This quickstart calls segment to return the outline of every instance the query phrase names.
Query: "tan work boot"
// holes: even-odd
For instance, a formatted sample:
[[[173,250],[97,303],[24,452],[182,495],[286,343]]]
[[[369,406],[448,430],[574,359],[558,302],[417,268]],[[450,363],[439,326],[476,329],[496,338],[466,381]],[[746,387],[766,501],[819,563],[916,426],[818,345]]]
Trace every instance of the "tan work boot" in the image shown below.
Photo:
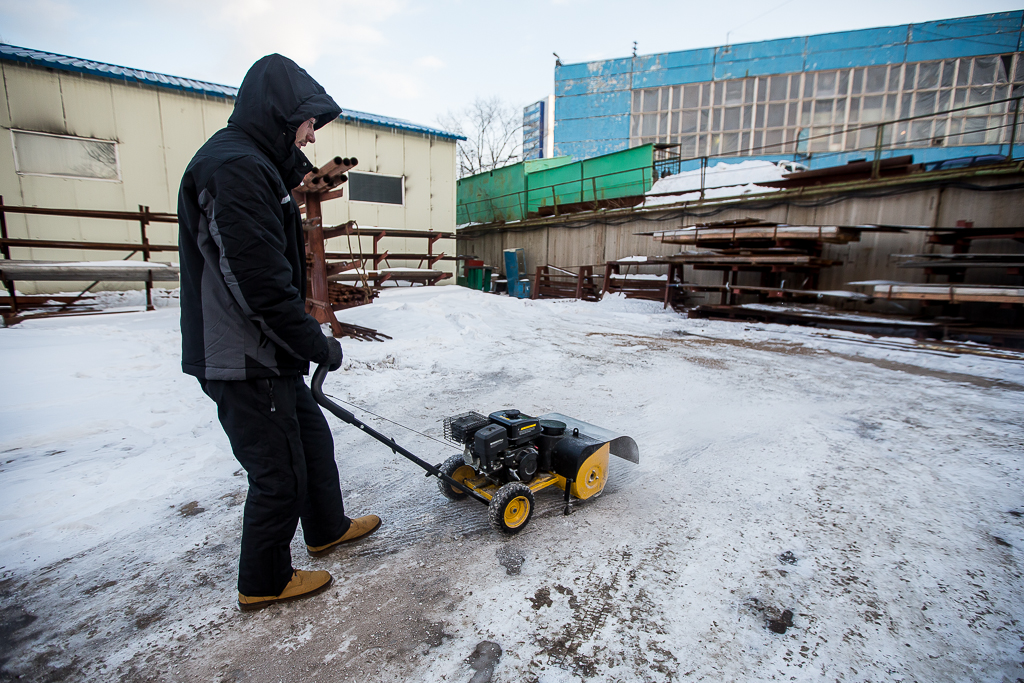
[[[310,556],[315,557],[320,557],[326,555],[339,545],[353,541],[370,534],[377,530],[381,526],[381,521],[379,517],[375,515],[368,515],[353,519],[352,518],[350,526],[346,533],[338,539],[328,544],[320,546],[307,546],[307,550]]]
[[[321,570],[316,571],[294,570],[292,578],[280,595],[256,597],[238,594],[238,606],[241,611],[248,611],[261,609],[277,602],[284,602],[313,596],[327,589],[332,583],[333,579],[329,572]]]

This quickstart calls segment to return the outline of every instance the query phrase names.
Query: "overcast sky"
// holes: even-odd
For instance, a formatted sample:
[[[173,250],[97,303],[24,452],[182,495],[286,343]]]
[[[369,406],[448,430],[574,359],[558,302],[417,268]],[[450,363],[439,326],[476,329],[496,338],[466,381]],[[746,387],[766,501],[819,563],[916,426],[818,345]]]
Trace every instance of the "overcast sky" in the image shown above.
[[[726,44],[746,42],[1023,9],[1024,2],[941,0],[747,0],[658,2],[650,0],[520,0],[516,2],[488,2],[484,0],[333,0],[287,3],[268,0],[141,0],[118,2],[109,0],[0,0],[0,40],[7,43],[122,65],[237,86],[251,62],[266,54],[277,51],[294,59],[320,81],[341,106],[433,125],[445,111],[460,109],[478,96],[498,96],[520,107],[553,92],[554,51],[567,63],[628,56],[637,40],[639,55]]]

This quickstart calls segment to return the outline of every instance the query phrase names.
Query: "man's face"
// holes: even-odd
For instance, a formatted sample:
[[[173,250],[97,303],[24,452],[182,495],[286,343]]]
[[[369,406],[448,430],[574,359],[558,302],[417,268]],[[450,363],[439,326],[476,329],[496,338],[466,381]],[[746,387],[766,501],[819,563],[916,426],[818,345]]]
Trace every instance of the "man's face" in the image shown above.
[[[315,143],[315,137],[314,130],[316,119],[314,118],[310,118],[302,123],[296,131],[295,143],[296,147],[300,148],[304,147],[307,143]]]

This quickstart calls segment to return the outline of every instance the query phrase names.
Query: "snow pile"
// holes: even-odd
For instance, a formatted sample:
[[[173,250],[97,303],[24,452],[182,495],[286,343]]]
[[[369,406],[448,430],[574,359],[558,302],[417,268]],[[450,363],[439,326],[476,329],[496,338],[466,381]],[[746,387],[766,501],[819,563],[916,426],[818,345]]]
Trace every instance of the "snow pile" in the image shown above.
[[[233,609],[241,511],[247,487],[209,401],[193,378],[181,375],[177,309],[33,321],[0,331],[5,390],[0,396],[0,610],[4,625],[3,680],[230,680],[488,681],[870,680],[1018,680],[1024,608],[1024,474],[1024,354],[969,345],[956,348],[819,329],[684,319],[656,303],[611,296],[598,303],[520,300],[453,287],[388,289],[373,304],[340,312],[341,320],[381,330],[394,338],[382,343],[345,341],[345,366],[327,378],[324,391],[431,463],[458,451],[438,441],[446,415],[515,407],[530,415],[558,411],[633,437],[640,447],[640,465],[612,458],[606,490],[565,517],[559,490],[538,492],[530,526],[509,540],[490,531],[482,504],[446,501],[422,471],[354,428],[330,418],[348,514],[379,513],[385,522],[377,534],[316,561],[307,557],[299,533],[292,547],[295,567],[331,570],[336,584],[315,598],[244,615]]]
[[[707,167],[704,180],[705,198],[731,197],[744,194],[772,192],[777,190],[756,185],[755,183],[781,180],[786,171],[773,162],[758,160],[749,160],[731,164],[723,162]],[[701,170],[697,169],[680,173],[657,180],[648,193],[643,206],[649,207],[688,201],[696,201],[700,198],[701,178]]]

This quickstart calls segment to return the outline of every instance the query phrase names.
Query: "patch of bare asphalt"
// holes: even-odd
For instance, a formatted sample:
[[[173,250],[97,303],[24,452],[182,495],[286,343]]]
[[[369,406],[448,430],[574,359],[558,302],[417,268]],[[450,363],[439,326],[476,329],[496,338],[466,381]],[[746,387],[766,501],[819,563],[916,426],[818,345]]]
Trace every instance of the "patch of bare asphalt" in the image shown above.
[[[117,669],[117,680],[127,683],[162,680],[235,682],[288,680],[356,681],[361,680],[413,680],[416,671],[449,636],[443,616],[456,608],[446,572],[440,572],[429,562],[411,562],[408,554],[397,554],[383,567],[378,559],[338,557],[322,564],[336,577],[333,588],[313,598],[269,607],[254,614],[225,610],[218,628],[182,642],[160,638],[166,645],[140,652]]]
[[[729,346],[766,352],[793,355],[819,356],[825,354],[836,358],[873,365],[882,369],[903,372],[913,375],[928,377],[985,388],[997,388],[1015,391],[1024,391],[1024,385],[1014,382],[971,375],[930,369],[912,364],[833,351],[824,351],[797,343],[789,343],[774,341],[756,341],[714,338],[688,335],[679,338],[591,332],[587,334],[611,338],[621,338],[633,344],[641,342],[651,347],[663,350],[680,346]],[[919,352],[926,353],[936,353],[934,345],[923,345]],[[998,358],[1016,359],[1016,357],[997,354],[990,354]],[[898,350],[913,353],[917,348],[907,347]],[[716,369],[723,369],[727,366],[723,363]],[[942,355],[951,355],[956,352],[951,351]]]

